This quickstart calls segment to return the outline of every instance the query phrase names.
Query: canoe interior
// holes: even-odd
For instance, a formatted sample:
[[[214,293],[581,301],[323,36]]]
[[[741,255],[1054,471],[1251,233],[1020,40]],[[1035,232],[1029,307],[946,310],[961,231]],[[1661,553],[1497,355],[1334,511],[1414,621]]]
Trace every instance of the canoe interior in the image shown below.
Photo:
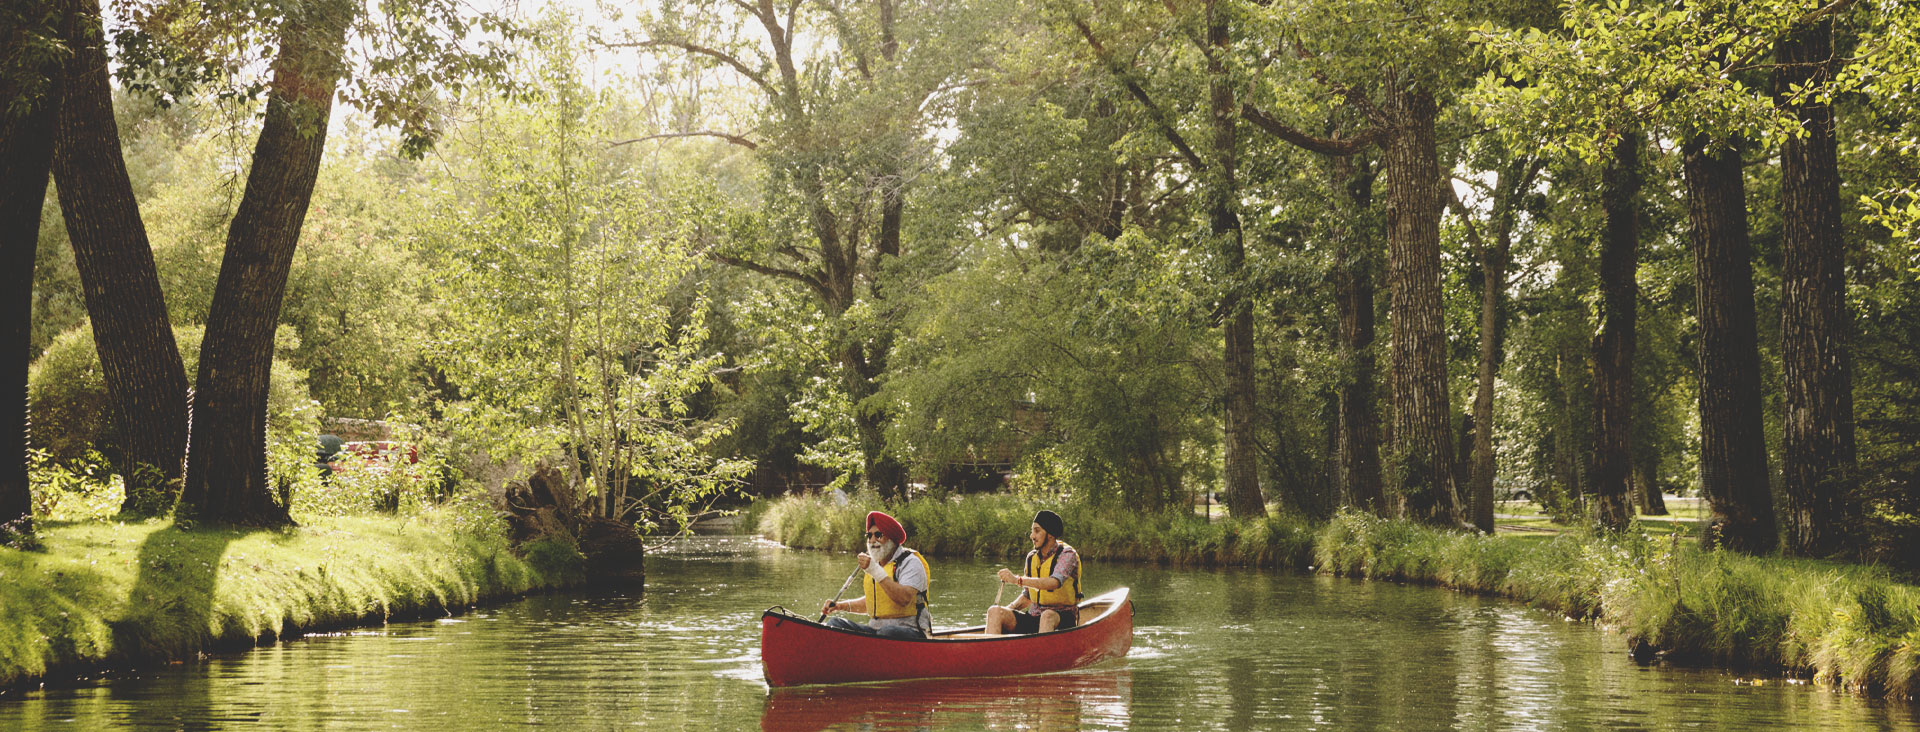
[[[1102,619],[1111,612],[1115,605],[1109,594],[1091,598],[1080,603],[1080,627]],[[986,633],[984,624],[969,627],[935,631],[928,639],[933,640],[964,640],[1004,638],[1009,636]]]

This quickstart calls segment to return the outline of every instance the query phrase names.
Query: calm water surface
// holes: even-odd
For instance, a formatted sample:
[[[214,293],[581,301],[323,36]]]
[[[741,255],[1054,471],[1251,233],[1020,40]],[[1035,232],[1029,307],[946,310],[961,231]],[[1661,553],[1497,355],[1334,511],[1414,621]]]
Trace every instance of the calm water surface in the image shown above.
[[[264,648],[53,689],[0,695],[0,730],[469,730],[516,729],[1008,730],[1741,729],[1906,730],[1920,729],[1920,705],[1872,700],[1772,679],[1757,685],[1723,672],[1637,666],[1617,637],[1539,610],[1435,589],[1240,570],[1194,570],[1105,565],[1090,557],[1088,591],[1131,585],[1137,607],[1135,647],[1127,660],[1078,672],[1014,678],[768,690],[757,657],[759,612],[771,605],[815,611],[852,569],[849,557],[785,549],[750,537],[703,535],[650,557],[645,592],[592,592],[536,597],[451,618],[299,639]],[[932,559],[936,625],[975,624],[996,590],[988,561]]]

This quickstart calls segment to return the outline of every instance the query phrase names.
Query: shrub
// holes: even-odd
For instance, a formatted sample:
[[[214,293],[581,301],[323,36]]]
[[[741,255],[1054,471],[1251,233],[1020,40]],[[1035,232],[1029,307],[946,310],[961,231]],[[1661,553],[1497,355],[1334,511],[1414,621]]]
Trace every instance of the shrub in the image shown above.
[[[116,440],[109,400],[90,324],[85,323],[58,336],[29,371],[29,393],[30,445],[45,454],[45,459],[83,473],[93,450],[110,451]],[[276,480],[294,480],[285,455],[300,455],[293,463],[311,466],[318,414],[316,403],[306,393],[305,374],[277,358],[273,361],[268,408],[269,449]],[[181,326],[173,332],[189,379],[195,371],[204,329],[198,326]],[[276,352],[283,352],[296,345],[291,329],[283,328],[276,333]]]

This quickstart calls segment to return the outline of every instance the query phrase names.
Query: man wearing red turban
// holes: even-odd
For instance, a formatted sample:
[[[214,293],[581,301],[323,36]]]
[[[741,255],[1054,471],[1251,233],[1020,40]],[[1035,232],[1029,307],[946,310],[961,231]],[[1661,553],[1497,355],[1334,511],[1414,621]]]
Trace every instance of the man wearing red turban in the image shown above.
[[[926,599],[930,576],[926,559],[916,551],[902,546],[906,538],[904,527],[895,519],[884,512],[874,511],[867,515],[865,536],[867,551],[857,556],[858,567],[867,575],[863,579],[864,594],[858,599],[828,602],[823,608],[823,614],[841,611],[870,615],[870,623],[862,625],[840,617],[830,618],[827,626],[858,633],[893,638],[925,638],[932,628]]]

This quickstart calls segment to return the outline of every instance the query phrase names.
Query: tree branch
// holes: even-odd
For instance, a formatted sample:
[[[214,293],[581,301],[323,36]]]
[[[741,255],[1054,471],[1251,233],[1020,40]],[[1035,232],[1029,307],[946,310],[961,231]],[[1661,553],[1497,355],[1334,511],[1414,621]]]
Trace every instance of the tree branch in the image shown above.
[[[824,283],[816,276],[809,273],[770,266],[728,255],[716,253],[708,253],[710,258],[723,264],[775,277],[794,280],[817,290],[824,290]]]
[[[1356,88],[1336,82],[1318,67],[1309,65],[1309,74],[1318,82],[1337,94],[1348,103],[1361,110],[1367,117],[1377,123],[1388,119],[1385,115],[1372,101],[1368,96]],[[1296,59],[1306,61],[1313,58],[1296,35],[1289,35],[1288,41],[1293,48]]]
[[[733,144],[752,150],[757,149],[758,145],[749,139],[732,134],[710,131],[692,131],[676,133],[663,133],[625,140],[606,142],[608,148],[646,141],[660,139],[699,137],[713,137],[723,139]]]
[[[856,68],[864,80],[869,81],[873,79],[868,60],[852,23],[848,20],[837,2],[830,0],[821,0],[820,4],[835,21],[836,28],[842,38],[841,47],[850,49],[854,57]]]
[[[1111,56],[1084,21],[1077,16],[1072,16],[1071,21],[1089,44],[1099,59],[1107,64],[1109,70],[1146,109],[1150,117],[1160,129],[1163,135],[1197,171],[1204,171],[1207,165],[1187,143],[1164,113],[1140,85]]]
[[[1330,155],[1351,155],[1379,143],[1384,134],[1384,128],[1370,127],[1349,138],[1324,138],[1311,135],[1290,126],[1270,116],[1248,102],[1241,107],[1242,116],[1257,127],[1291,144],[1313,152]]]
[[[765,90],[768,94],[777,96],[777,91],[762,75],[754,71],[736,57],[720,50],[684,41],[649,39],[642,41],[636,41],[605,44],[610,47],[652,48],[667,47],[678,48],[696,54],[711,57],[729,66]]]

